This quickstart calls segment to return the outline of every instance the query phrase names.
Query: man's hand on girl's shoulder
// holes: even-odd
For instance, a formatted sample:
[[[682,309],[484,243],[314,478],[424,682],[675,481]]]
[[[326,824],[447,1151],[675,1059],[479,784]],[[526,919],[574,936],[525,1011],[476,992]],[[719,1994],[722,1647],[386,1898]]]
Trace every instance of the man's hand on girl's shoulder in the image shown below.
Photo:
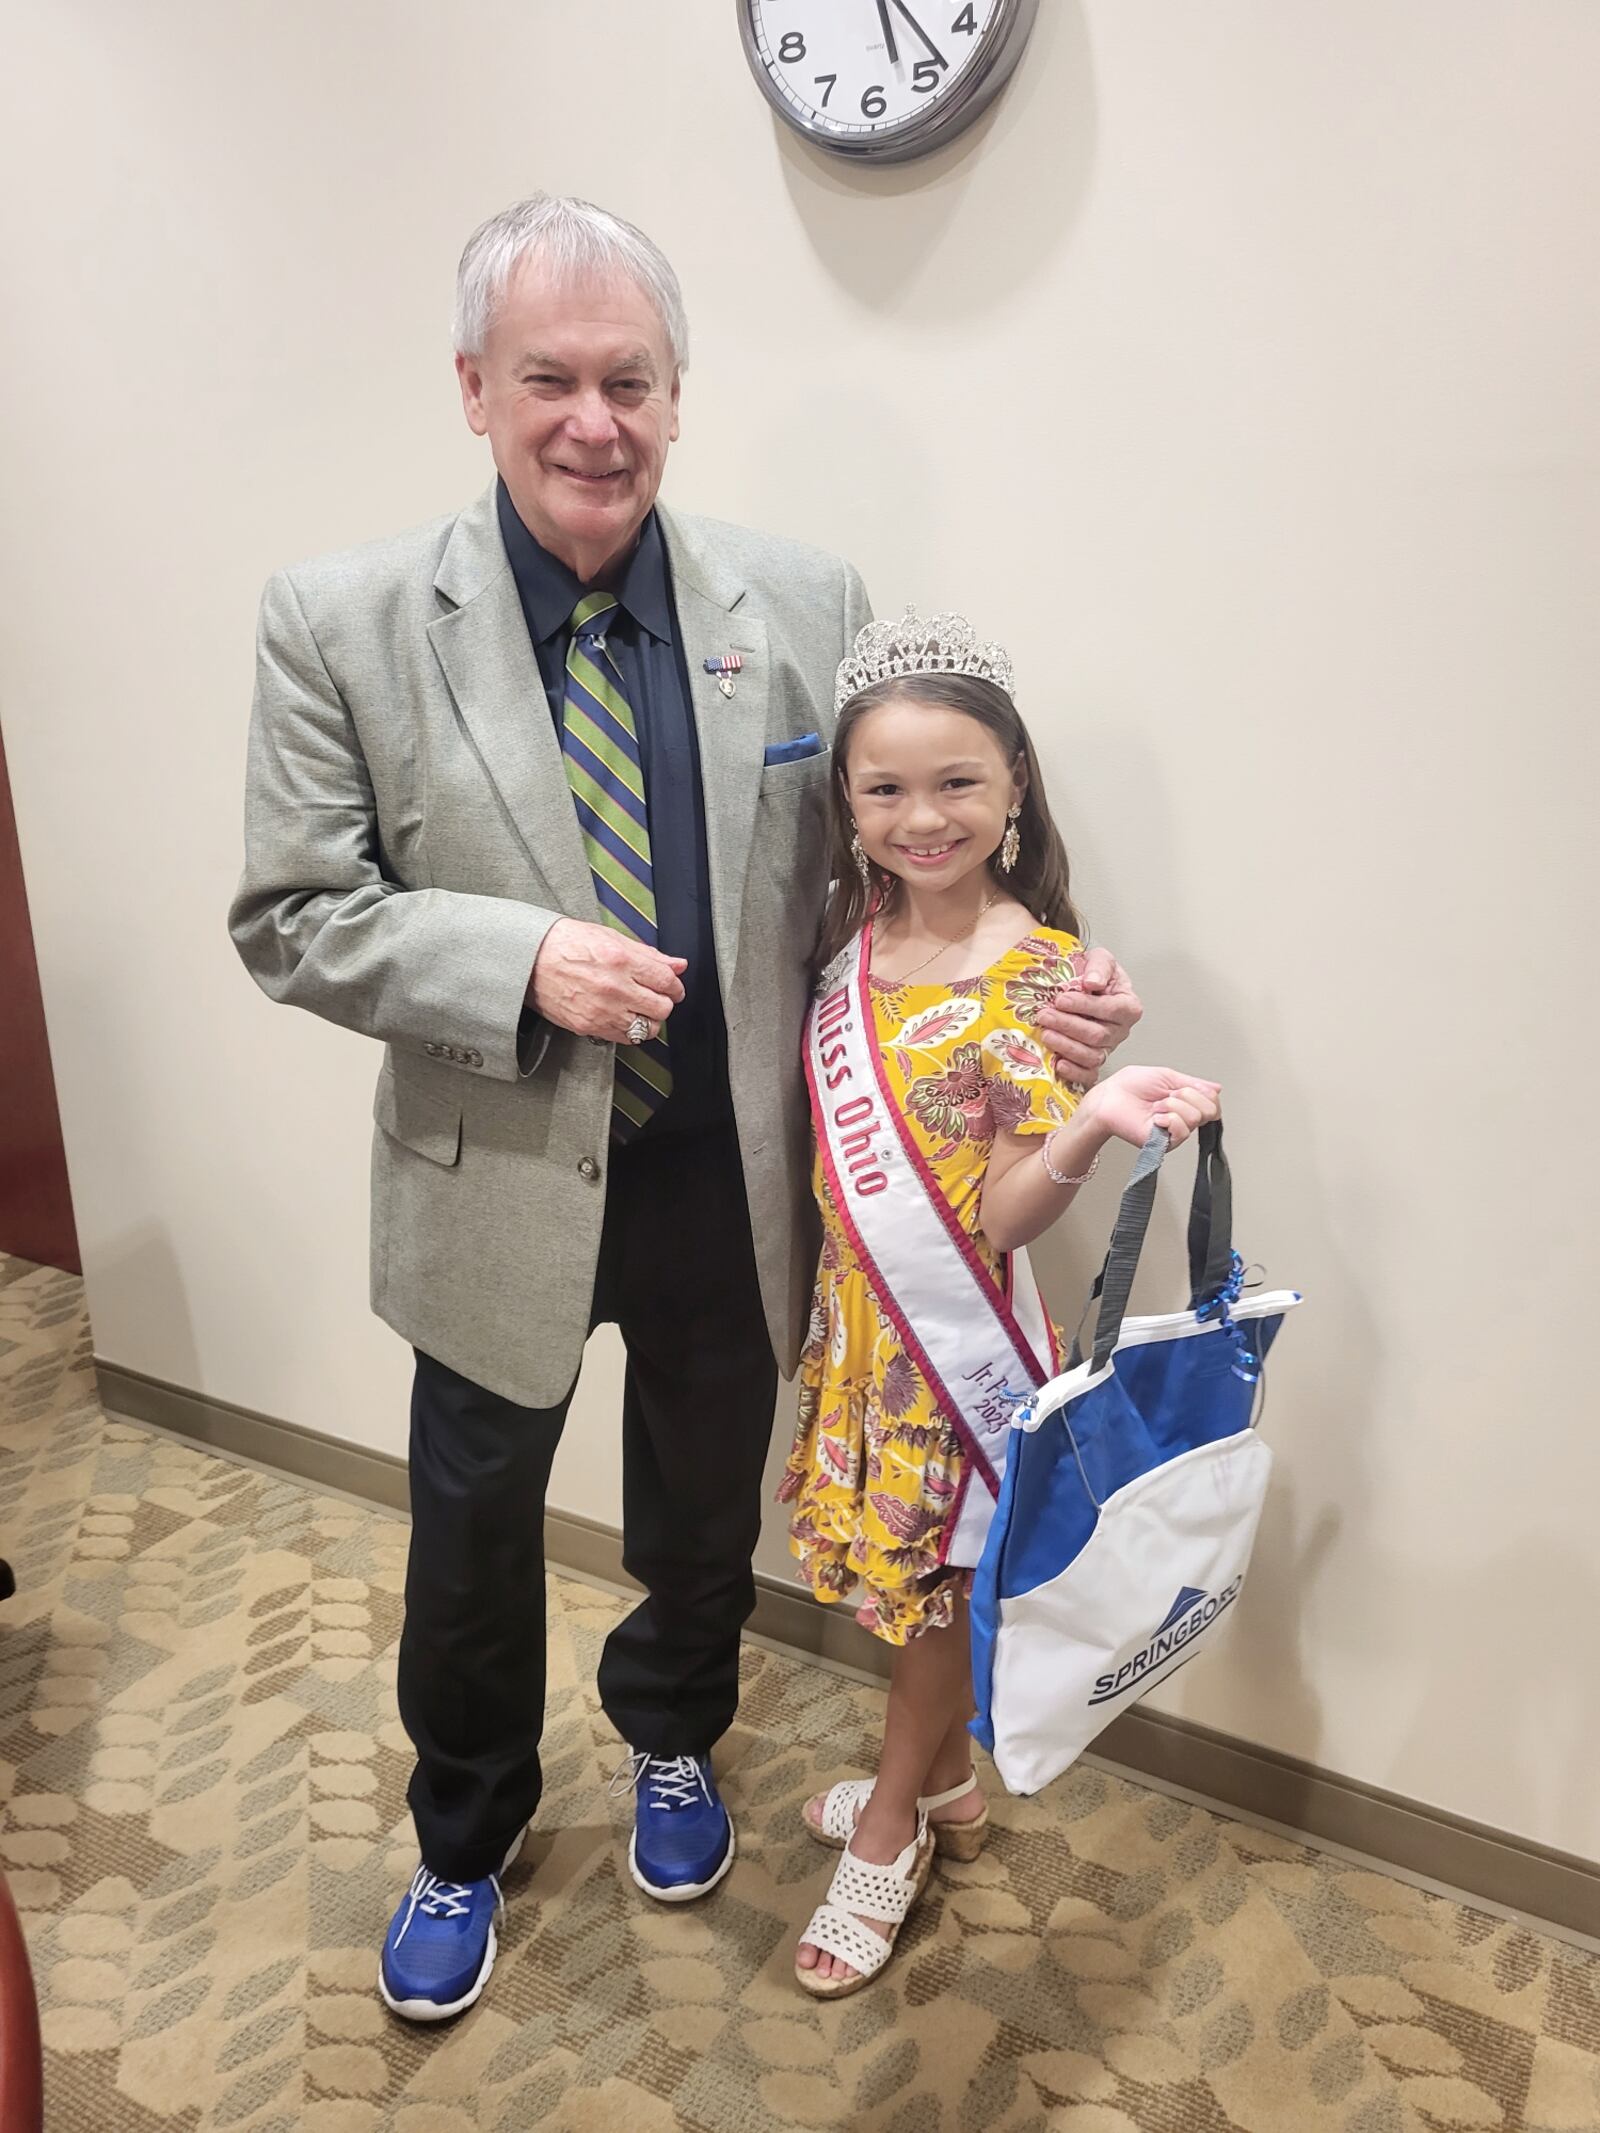
[[[1110,1056],[1142,1018],[1143,1007],[1125,971],[1108,949],[1096,948],[1081,952],[1081,967],[1074,983],[1038,1012],[1037,1033],[1054,1056],[1058,1079],[1084,1089],[1094,1084]]]

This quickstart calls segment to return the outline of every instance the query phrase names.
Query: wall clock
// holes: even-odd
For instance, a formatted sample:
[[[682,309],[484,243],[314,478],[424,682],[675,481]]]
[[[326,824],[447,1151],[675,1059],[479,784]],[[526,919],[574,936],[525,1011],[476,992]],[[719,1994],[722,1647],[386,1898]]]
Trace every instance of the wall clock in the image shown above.
[[[781,116],[805,138],[838,154],[884,162],[907,160],[940,146],[971,123],[990,103],[1018,63],[1037,12],[1037,0],[737,0],[746,57],[762,90]]]

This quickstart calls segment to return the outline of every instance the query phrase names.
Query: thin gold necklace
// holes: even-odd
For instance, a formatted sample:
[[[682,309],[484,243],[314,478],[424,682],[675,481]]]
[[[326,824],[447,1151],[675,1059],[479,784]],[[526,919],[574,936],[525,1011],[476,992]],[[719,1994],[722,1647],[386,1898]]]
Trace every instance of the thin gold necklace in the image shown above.
[[[897,986],[904,984],[914,975],[951,948],[961,945],[973,936],[987,911],[999,900],[999,890],[990,893],[985,899],[968,929],[962,935],[952,938],[941,938],[941,945],[910,970],[884,982]]]

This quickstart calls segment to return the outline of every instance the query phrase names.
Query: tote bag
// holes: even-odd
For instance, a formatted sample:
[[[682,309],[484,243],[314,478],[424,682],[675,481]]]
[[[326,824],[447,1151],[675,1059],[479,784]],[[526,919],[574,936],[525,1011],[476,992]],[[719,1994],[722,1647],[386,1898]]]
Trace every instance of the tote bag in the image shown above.
[[[1272,1458],[1251,1424],[1263,1359],[1297,1293],[1242,1293],[1242,1268],[1231,1244],[1231,1184],[1219,1123],[1201,1129],[1189,1231],[1191,1305],[1183,1312],[1143,1318],[1125,1316],[1168,1141],[1158,1128],[1141,1151],[1122,1200],[1113,1240],[1095,1290],[1100,1305],[1092,1354],[1085,1360],[1075,1341],[1068,1368],[1017,1410],[999,1501],[975,1579],[971,1608],[976,1716],[971,1725],[1011,1792],[1032,1794],[1066,1769],[1111,1720],[1216,1638],[1242,1594]]]

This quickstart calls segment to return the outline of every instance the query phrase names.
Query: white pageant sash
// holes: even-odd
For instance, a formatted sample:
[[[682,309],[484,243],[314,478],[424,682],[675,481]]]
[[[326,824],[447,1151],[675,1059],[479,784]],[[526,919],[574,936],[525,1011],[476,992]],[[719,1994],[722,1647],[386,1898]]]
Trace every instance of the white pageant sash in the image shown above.
[[[998,1494],[1016,1405],[1063,1367],[1025,1251],[1009,1254],[1002,1292],[944,1198],[889,1089],[876,1033],[869,982],[871,922],[822,976],[807,1024],[806,1065],[817,1140],[835,1206],[880,1304],[961,1442],[966,1462],[957,1501],[946,1527],[940,1560],[962,1568],[976,1566]]]

